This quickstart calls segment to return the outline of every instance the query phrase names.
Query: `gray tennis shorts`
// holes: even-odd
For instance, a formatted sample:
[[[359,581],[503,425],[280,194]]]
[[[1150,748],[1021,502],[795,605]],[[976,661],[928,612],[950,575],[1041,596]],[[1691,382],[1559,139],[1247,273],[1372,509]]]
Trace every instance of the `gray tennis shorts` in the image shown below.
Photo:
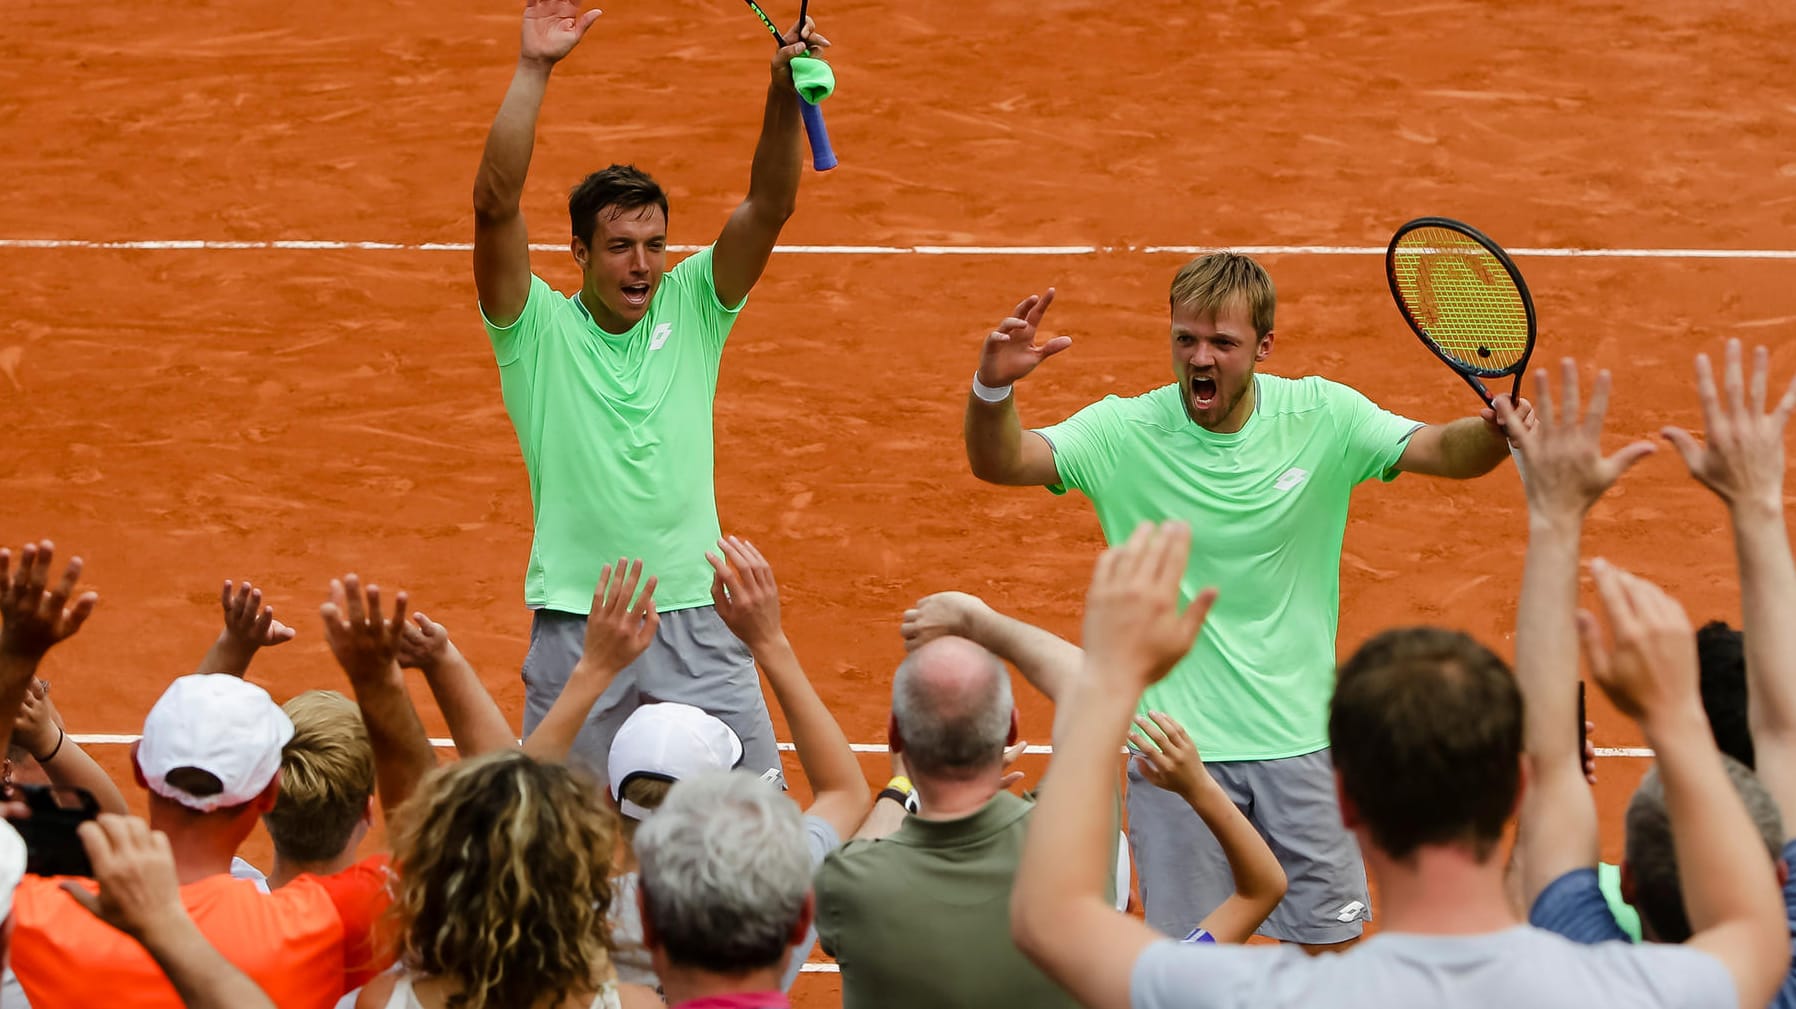
[[[1285,898],[1259,929],[1260,935],[1303,944],[1333,944],[1358,937],[1371,916],[1367,879],[1357,842],[1342,824],[1329,750],[1277,760],[1206,763],[1209,773],[1260,832],[1283,867],[1289,883]],[[1146,918],[1156,929],[1181,939],[1234,892],[1233,877],[1219,843],[1181,796],[1146,783],[1131,759],[1128,776],[1128,832]]]
[[[728,724],[745,747],[742,767],[761,775],[776,772],[768,780],[785,787],[777,745],[756,667],[748,648],[732,634],[711,605],[662,612],[656,637],[644,654],[623,670],[593,708],[574,743],[570,761],[588,768],[604,783],[609,747],[620,726],[633,710],[645,703],[680,702],[698,707]],[[540,609],[535,613],[528,652],[522,670],[526,696],[524,729],[526,736],[540,723],[563,690],[582,652],[586,615]]]

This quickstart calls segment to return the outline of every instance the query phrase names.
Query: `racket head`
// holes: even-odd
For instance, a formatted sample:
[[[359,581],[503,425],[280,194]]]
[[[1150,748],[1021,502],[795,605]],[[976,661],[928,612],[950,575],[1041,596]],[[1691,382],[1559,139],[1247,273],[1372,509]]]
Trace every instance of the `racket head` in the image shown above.
[[[1522,275],[1508,254],[1490,238],[1466,223],[1443,217],[1420,217],[1399,227],[1386,250],[1386,271],[1391,293],[1406,322],[1430,350],[1464,377],[1488,399],[1481,380],[1514,376],[1518,388],[1536,341],[1535,305]]]

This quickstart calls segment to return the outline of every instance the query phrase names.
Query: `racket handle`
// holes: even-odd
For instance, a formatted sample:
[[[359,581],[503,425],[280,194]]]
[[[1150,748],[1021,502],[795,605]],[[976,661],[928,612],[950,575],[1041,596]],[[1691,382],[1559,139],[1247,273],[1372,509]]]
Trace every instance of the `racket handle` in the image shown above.
[[[837,166],[838,160],[831,145],[820,106],[810,103],[799,97],[799,103],[813,158],[813,166],[816,171],[821,172],[829,171]]]

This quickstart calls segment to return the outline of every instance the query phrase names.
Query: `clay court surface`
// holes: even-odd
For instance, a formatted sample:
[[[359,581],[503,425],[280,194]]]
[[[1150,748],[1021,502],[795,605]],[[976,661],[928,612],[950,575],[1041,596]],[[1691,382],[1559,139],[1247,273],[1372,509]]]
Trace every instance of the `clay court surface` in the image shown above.
[[[1769,41],[1796,33],[1793,14],[1752,3],[1372,3],[818,2],[841,84],[826,110],[843,167],[805,180],[787,244],[962,248],[957,254],[824,252],[777,255],[731,338],[717,401],[717,492],[725,529],[754,539],[778,567],[789,629],[819,688],[855,742],[882,743],[899,613],[922,593],[956,587],[1071,636],[1101,535],[1086,501],[976,483],[963,461],[960,416],[980,337],[1025,294],[1058,285],[1049,327],[1076,342],[1019,390],[1025,422],[1048,423],[1107,393],[1134,394],[1167,380],[1165,285],[1188,254],[1152,246],[1380,246],[1402,220],[1429,212],[1467,218],[1513,248],[1779,250],[1796,246],[1796,66]],[[418,247],[471,240],[470,186],[481,142],[511,72],[518,12],[511,3],[260,5],[182,0],[79,14],[31,0],[8,5],[1,47],[0,260],[10,303],[0,334],[7,544],[45,535],[86,557],[102,610],[46,668],[72,732],[131,733],[170,677],[190,670],[215,633],[218,582],[253,578],[303,637],[258,660],[253,676],[277,696],[341,683],[314,615],[330,577],[350,571],[411,592],[416,605],[446,624],[514,718],[528,624],[520,586],[530,538],[529,489],[476,314],[467,252]],[[706,244],[744,191],[766,78],[767,39],[739,3],[618,2],[554,77],[525,202],[535,242],[566,243],[565,189],[614,159],[647,166],[671,189],[673,242]],[[1568,353],[1616,371],[1615,440],[1697,421],[1689,359],[1733,336],[1770,344],[1779,378],[1796,370],[1796,264],[1787,257],[1518,257],[1541,309],[1541,363]],[[1441,622],[1510,650],[1525,525],[1519,484],[1510,468],[1469,485],[1409,478],[1360,490],[1343,558],[1342,650],[1392,623]],[[1265,256],[1282,293],[1272,372],[1345,380],[1391,409],[1432,422],[1470,413],[1477,400],[1409,335],[1390,302],[1377,255],[1302,253]],[[1665,451],[1641,465],[1592,517],[1586,547],[1670,585],[1698,618],[1738,616],[1725,512]],[[1621,806],[1646,761],[1619,756],[1600,765],[1607,854],[1619,853]],[[383,242],[402,248],[92,248],[68,242]],[[1638,746],[1638,737],[1593,694],[1599,746]],[[564,290],[579,282],[565,251],[537,251],[534,268]],[[811,973],[797,991],[802,1005],[834,1004],[835,977]],[[1048,743],[1049,710],[1023,693],[1025,736]],[[108,767],[127,774],[124,746],[99,745]],[[884,778],[885,755],[868,752],[868,778]],[[1015,247],[1097,248],[1029,255]]]

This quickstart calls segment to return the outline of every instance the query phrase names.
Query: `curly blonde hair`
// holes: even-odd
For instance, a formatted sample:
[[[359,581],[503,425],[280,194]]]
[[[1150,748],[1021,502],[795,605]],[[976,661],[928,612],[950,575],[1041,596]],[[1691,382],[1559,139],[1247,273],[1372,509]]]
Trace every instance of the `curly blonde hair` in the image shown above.
[[[469,759],[434,771],[396,813],[391,833],[396,884],[390,920],[400,961],[413,972],[451,981],[458,992],[449,999],[450,1009],[500,1009],[558,1002],[570,996],[590,992],[612,977],[608,915],[613,893],[609,881],[617,821],[592,784],[565,766],[538,762],[514,750]]]

